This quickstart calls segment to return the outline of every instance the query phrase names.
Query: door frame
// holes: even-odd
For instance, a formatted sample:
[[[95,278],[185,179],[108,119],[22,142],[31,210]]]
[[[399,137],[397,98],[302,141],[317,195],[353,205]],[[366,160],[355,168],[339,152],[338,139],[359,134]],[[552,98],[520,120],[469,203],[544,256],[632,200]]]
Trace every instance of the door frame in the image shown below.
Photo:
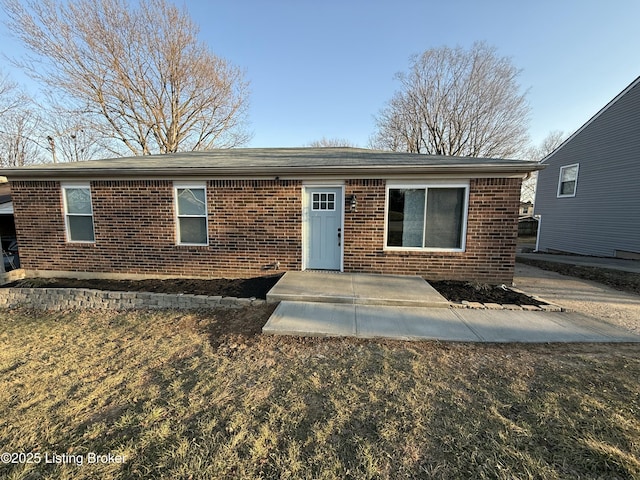
[[[334,182],[332,183],[303,183],[302,188],[302,263],[302,271],[307,270],[307,250],[309,230],[309,225],[308,218],[310,205],[309,200],[308,189],[317,188],[333,188],[340,189],[341,209],[341,213],[340,226],[342,235],[340,245],[340,259],[339,272],[344,272],[344,256],[345,234],[344,224],[345,220],[345,186],[343,182],[339,183]]]

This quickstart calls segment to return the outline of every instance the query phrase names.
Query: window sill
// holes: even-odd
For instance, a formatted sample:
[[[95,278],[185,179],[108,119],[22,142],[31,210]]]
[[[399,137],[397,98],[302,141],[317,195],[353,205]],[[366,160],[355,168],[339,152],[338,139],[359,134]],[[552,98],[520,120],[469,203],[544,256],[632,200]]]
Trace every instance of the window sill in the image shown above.
[[[465,253],[465,248],[459,249],[437,248],[404,247],[384,247],[383,250],[384,252],[393,253]]]

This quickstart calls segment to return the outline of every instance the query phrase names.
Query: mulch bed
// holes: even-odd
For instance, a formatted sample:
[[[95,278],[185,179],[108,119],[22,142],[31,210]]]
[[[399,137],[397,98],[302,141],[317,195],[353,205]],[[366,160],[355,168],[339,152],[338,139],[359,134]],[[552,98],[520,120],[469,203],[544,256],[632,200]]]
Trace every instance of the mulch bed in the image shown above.
[[[266,294],[277,282],[281,278],[282,274],[242,279],[179,279],[157,280],[109,280],[99,279],[37,278],[20,280],[4,286],[7,287],[50,288],[84,288],[111,291],[126,291],[164,293],[176,293],[244,298],[254,298],[266,299]],[[484,303],[541,305],[542,303],[528,296],[496,286],[459,281],[436,281],[429,283],[442,295],[448,300],[456,302],[467,301]]]
[[[460,281],[429,281],[429,284],[448,300],[454,302],[458,302],[467,301],[471,302],[505,304],[524,305],[533,305],[537,306],[544,305],[545,303],[523,294],[499,286]]]
[[[111,280],[99,279],[37,278],[20,280],[3,286],[6,287],[51,288],[80,288],[113,291],[119,291],[185,294],[247,298],[253,297],[262,299],[266,299],[266,294],[277,282],[283,274],[274,275],[244,279],[209,279],[205,280],[197,279],[139,280]]]

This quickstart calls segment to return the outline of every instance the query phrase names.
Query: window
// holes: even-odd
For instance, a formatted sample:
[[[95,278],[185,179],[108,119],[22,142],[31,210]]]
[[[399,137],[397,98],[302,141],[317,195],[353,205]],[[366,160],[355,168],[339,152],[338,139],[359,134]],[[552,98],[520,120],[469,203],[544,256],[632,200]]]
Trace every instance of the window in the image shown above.
[[[557,197],[574,197],[576,194],[577,180],[578,176],[579,164],[574,164],[572,165],[564,166],[560,168],[560,173],[558,187]]]
[[[95,242],[93,216],[90,185],[86,184],[83,185],[63,185],[63,199],[65,218],[67,241],[72,242]]]
[[[386,248],[421,249],[463,251],[464,247],[466,227],[467,196],[468,186],[439,185],[435,186],[388,187],[387,228]]]
[[[312,211],[335,211],[335,193],[329,192],[324,193],[312,193]]]
[[[176,202],[177,224],[177,243],[183,245],[208,245],[207,211],[206,196],[206,189],[204,185],[174,185]]]

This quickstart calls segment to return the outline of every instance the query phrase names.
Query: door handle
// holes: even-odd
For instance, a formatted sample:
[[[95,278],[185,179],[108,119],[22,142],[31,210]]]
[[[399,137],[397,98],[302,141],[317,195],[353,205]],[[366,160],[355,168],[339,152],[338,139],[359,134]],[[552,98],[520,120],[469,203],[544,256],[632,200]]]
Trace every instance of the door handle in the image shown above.
[[[338,246],[341,246],[341,228],[338,228],[338,234],[337,232],[338,240]]]

